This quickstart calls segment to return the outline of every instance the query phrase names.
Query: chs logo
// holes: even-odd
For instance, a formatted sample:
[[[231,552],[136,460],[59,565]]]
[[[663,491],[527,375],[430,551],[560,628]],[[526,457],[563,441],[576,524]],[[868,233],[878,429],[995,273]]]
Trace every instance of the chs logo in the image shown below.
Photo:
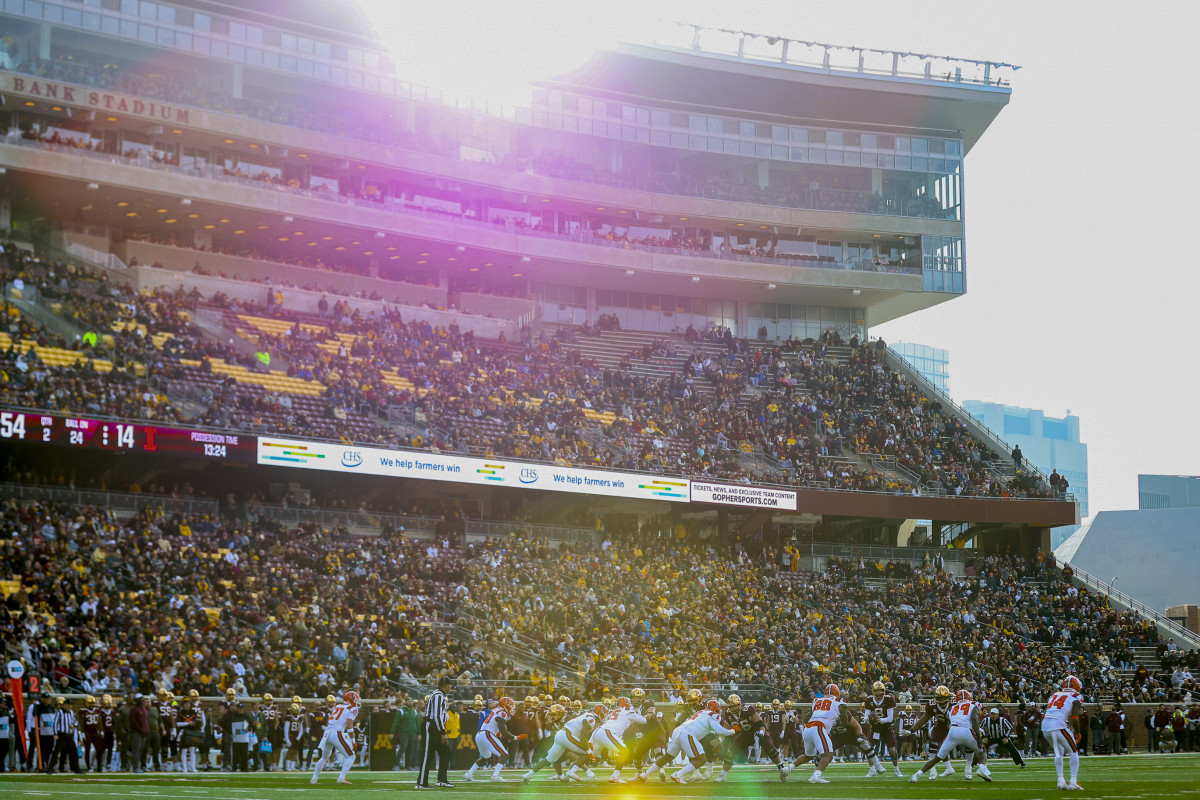
[[[519,479],[522,484],[534,484],[538,479],[538,473],[532,468],[525,467],[519,472]]]
[[[344,467],[353,468],[360,466],[363,462],[363,457],[360,451],[354,450],[345,450],[342,455],[341,462]]]

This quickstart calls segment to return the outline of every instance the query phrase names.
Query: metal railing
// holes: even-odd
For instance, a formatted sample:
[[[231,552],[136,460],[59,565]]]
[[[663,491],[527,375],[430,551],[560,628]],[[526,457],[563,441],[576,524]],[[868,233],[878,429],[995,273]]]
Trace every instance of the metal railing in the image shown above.
[[[1069,562],[1062,562],[1065,566],[1069,566],[1073,572],[1073,577],[1086,587],[1102,593],[1143,617],[1152,621],[1159,627],[1167,630],[1173,635],[1190,644],[1192,648],[1200,648],[1200,636],[1164,614],[1123,592],[1115,588],[1112,584],[1099,579]]]
[[[1020,66],[1004,62],[868,48],[794,39],[780,35],[711,27],[687,22],[675,22],[673,27],[666,27],[662,35],[675,38],[658,46],[721,56],[732,56],[736,59],[813,68],[824,72],[845,75],[872,75],[998,88],[1004,87],[1007,82],[996,73],[1003,71],[1016,72]],[[701,45],[702,34],[710,38],[729,37],[737,42],[734,49]],[[772,50],[771,54],[755,52],[764,45]],[[918,62],[918,69],[911,69],[914,59]]]
[[[793,545],[804,555],[806,546],[810,556],[831,556],[841,558],[862,558],[894,560],[923,561],[926,556],[941,555],[945,561],[965,562],[976,554],[972,551],[956,549],[938,548],[919,548],[813,542],[815,543]]]
[[[1004,438],[958,404],[947,394],[943,392],[900,354],[889,345],[887,349],[890,366],[905,375],[907,379],[914,381],[925,394],[949,409],[966,424],[969,429],[973,428],[972,434],[981,439],[985,439],[988,443],[1006,463],[1012,459],[1008,443]],[[1049,482],[1045,473],[1024,457],[1019,471],[1035,476],[1045,487],[1049,488]],[[1055,499],[1075,502],[1076,498],[1071,492]],[[1013,473],[1003,470],[992,470],[1000,477],[1011,477]]]
[[[177,498],[161,495],[79,489],[64,487],[34,485],[6,482],[0,484],[0,494],[17,499],[34,499],[76,506],[91,506],[126,509],[140,509],[146,507],[160,508],[167,513],[181,513],[191,515],[217,515],[219,510],[217,500],[193,498]]]

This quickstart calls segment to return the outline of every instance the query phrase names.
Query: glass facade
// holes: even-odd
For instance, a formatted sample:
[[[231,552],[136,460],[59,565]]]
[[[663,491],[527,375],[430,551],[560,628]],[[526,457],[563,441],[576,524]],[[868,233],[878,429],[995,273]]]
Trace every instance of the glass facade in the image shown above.
[[[212,57],[378,92],[410,94],[412,87],[396,81],[386,56],[368,49],[291,34],[225,17],[147,0],[74,0],[3,0],[0,10],[15,16],[44,21],[124,39]]]

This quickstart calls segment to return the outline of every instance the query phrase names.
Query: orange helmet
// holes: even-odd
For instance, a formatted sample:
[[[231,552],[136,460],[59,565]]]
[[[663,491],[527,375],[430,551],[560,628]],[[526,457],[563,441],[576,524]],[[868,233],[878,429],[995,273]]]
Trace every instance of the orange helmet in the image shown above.
[[[1061,685],[1063,689],[1077,691],[1075,692],[1081,691],[1082,686],[1080,679],[1073,675],[1069,675],[1063,680]]]
[[[705,710],[714,714],[719,714],[721,710],[720,702],[716,699],[709,699],[705,705]]]
[[[360,699],[360,694],[352,690],[346,692],[343,696],[344,701],[351,706],[357,706]]]
[[[955,697],[956,702],[968,701],[972,701],[972,695],[970,691],[965,689],[961,689],[956,692]]]
[[[599,717],[603,717],[607,716],[608,712],[608,708],[602,703],[599,703],[594,706],[593,713]]]
[[[840,698],[840,689],[835,683],[829,683],[824,690],[824,696],[835,698]]]
[[[499,700],[499,707],[509,714],[512,714],[515,708],[515,702],[511,697],[505,696]]]
[[[615,706],[615,709],[619,710],[628,709],[632,708],[632,705],[628,697],[622,696],[617,699]]]

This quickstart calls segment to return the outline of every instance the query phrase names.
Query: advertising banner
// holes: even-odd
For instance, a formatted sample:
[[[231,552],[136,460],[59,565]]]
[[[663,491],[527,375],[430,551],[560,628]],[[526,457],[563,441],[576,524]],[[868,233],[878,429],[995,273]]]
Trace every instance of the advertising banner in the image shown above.
[[[750,485],[709,483],[692,479],[690,483],[690,501],[728,505],[737,505],[750,506],[768,509],[797,510],[797,493],[792,491]]]
[[[263,436],[258,441],[258,464],[415,479],[436,480],[485,485],[499,485],[604,496],[677,502],[689,502],[689,483],[687,479],[510,461],[504,459],[405,451],[317,442],[308,442]]]

